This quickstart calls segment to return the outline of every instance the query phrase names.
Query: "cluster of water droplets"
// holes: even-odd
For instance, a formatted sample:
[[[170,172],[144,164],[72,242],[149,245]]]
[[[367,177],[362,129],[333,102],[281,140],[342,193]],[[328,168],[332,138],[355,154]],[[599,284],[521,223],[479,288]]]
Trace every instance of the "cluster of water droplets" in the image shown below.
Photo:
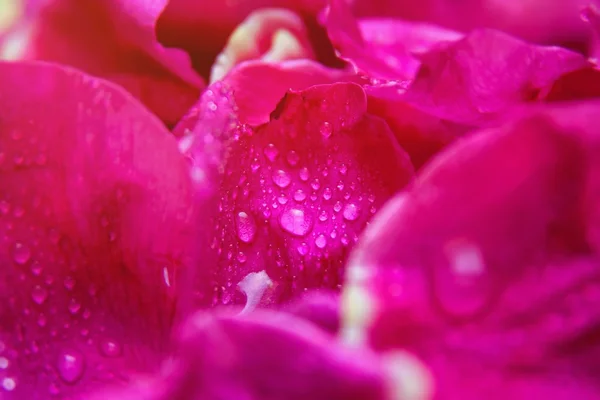
[[[92,318],[97,311],[98,295],[96,287],[88,281],[81,283],[77,277],[80,271],[79,266],[87,263],[73,242],[54,228],[47,229],[28,225],[27,221],[35,221],[39,214],[49,214],[35,205],[20,207],[14,202],[0,198],[0,214],[2,245],[6,246],[12,263],[5,266],[4,275],[9,293],[6,294],[7,308],[14,316],[15,322],[14,331],[0,332],[0,383],[2,391],[18,393],[21,383],[25,388],[30,382],[20,380],[29,379],[21,373],[34,367],[39,369],[39,380],[47,382],[48,394],[55,395],[69,392],[68,388],[79,383],[88,374],[93,375],[92,379],[110,378],[103,361],[121,356],[123,352],[122,344],[108,335],[103,326],[96,325],[103,317]],[[19,236],[28,238],[21,240],[11,239]]]
[[[314,286],[325,284],[338,286],[342,272],[342,265],[350,248],[358,239],[358,234],[377,209],[377,195],[369,190],[373,180],[357,166],[352,154],[345,154],[346,149],[335,144],[319,146],[318,141],[334,141],[334,124],[325,121],[318,126],[315,138],[307,138],[307,144],[300,144],[298,128],[293,124],[285,127],[287,139],[260,143],[266,131],[259,131],[240,138],[239,146],[230,153],[230,164],[226,167],[214,236],[211,247],[219,254],[225,275],[237,277],[223,283],[216,291],[214,302],[228,304],[234,296],[237,282],[248,272],[266,269],[276,282],[277,277],[272,270],[279,270],[291,275],[293,282],[305,272],[312,276],[319,275],[321,269],[322,279],[329,282],[311,282]],[[305,281],[301,286],[310,286],[310,281]]]

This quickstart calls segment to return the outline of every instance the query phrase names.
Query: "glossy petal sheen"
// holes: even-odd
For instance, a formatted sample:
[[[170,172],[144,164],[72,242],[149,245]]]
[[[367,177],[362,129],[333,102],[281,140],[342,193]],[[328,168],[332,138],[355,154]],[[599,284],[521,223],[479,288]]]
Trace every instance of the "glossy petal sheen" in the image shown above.
[[[436,399],[514,398],[593,399],[600,396],[594,371],[597,365],[599,346],[595,332],[600,318],[597,311],[600,258],[598,243],[598,155],[600,140],[594,117],[600,109],[600,103],[590,103],[535,111],[501,128],[475,133],[447,148],[422,172],[411,190],[396,197],[379,213],[350,259],[344,296],[344,330],[350,340],[369,340],[375,347],[409,349],[418,354],[435,375]]]
[[[184,158],[179,154],[175,141],[158,120],[118,87],[76,71],[49,64],[0,63],[0,289],[0,396],[4,399],[46,399],[52,396],[77,396],[102,383],[127,381],[131,373],[155,370],[167,344],[174,304],[172,284],[190,249],[191,189]]]
[[[215,288],[214,304],[244,303],[244,291],[248,302],[280,302],[312,287],[338,288],[347,252],[354,244],[365,225],[381,204],[409,181],[412,175],[412,168],[405,153],[395,142],[385,122],[366,113],[366,96],[357,84],[338,83],[331,85],[320,85],[298,92],[289,92],[272,113],[270,122],[255,128],[247,128],[228,138],[222,135],[224,123],[212,123],[231,117],[233,108],[220,100],[207,103],[213,108],[197,123],[188,152],[197,167],[206,165],[214,153],[206,149],[214,142],[220,143],[227,155],[220,167],[222,172],[217,183],[219,204],[212,213],[210,248],[205,249],[205,259],[217,258],[217,270],[211,275],[204,271],[201,284],[210,284]],[[192,173],[200,178],[205,174]]]

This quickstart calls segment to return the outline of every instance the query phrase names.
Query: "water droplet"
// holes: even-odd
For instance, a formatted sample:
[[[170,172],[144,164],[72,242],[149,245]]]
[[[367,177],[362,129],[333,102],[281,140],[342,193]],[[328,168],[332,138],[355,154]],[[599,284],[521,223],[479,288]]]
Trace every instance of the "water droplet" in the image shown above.
[[[297,248],[298,253],[303,256],[307,255],[309,250],[309,248],[307,244],[305,243],[301,243]]]
[[[75,314],[79,312],[81,308],[81,303],[77,300],[75,298],[71,298],[68,305],[68,309],[71,314]]]
[[[274,144],[270,144],[265,147],[264,152],[264,153],[268,160],[272,162],[276,159],[279,154],[279,152],[277,148],[276,148]]]
[[[4,215],[8,214],[10,210],[10,204],[4,200],[0,201],[0,213]]]
[[[325,222],[328,218],[328,213],[324,210],[323,209],[319,215],[319,219],[321,222]]]
[[[351,221],[355,221],[358,217],[358,209],[356,205],[351,203],[349,204],[348,204],[344,207],[343,216],[346,220]]]
[[[20,242],[16,242],[13,248],[13,259],[16,264],[23,265],[29,261],[31,257],[31,252],[28,246]]]
[[[122,353],[122,348],[119,342],[109,339],[105,339],[100,342],[100,350],[101,354],[107,357],[113,358],[114,357],[119,357]]]
[[[376,195],[370,194],[367,199],[368,199],[368,201],[372,203],[375,202],[376,199],[375,196]]]
[[[2,386],[4,390],[9,391],[13,391],[16,387],[16,382],[13,378],[7,377],[2,380]]]
[[[337,202],[336,203],[333,208],[335,212],[337,212],[341,211],[342,207],[341,201],[340,203],[339,201]]]
[[[258,171],[260,168],[260,164],[258,159],[256,158],[255,157],[251,163],[250,168],[251,166],[251,171],[254,172]]]
[[[346,164],[341,164],[340,168],[339,170],[340,174],[345,176],[347,174],[348,168]]]
[[[0,357],[0,369],[3,370],[9,367],[9,363],[8,359],[4,357]]]
[[[285,193],[281,193],[278,197],[277,200],[281,205],[285,205],[288,201],[287,195]]]
[[[282,170],[277,170],[272,174],[272,179],[275,184],[281,188],[283,188],[287,187],[291,183],[291,179],[290,175],[286,172]]]
[[[300,202],[304,201],[306,198],[306,194],[303,189],[298,189],[294,194],[293,196],[295,201]]]
[[[295,207],[296,208],[290,208],[282,212],[280,219],[280,224],[283,229],[289,233],[301,237],[306,235],[312,228],[313,224],[313,220],[311,216],[304,211],[304,209]]]
[[[320,183],[319,179],[313,179],[315,180],[311,183],[311,187],[315,190],[318,190],[320,187]]]
[[[64,284],[65,289],[69,290],[73,290],[73,289],[75,286],[75,279],[71,276],[67,276],[64,280],[63,284]]]
[[[318,248],[322,249],[326,246],[327,242],[327,241],[326,237],[322,234],[320,234],[315,240],[315,244]]]
[[[339,181],[336,187],[337,187],[338,190],[342,191],[344,188],[344,183],[341,181]]]
[[[323,192],[323,199],[326,200],[330,200],[332,196],[332,192],[330,188],[325,188]]]
[[[299,172],[299,176],[301,180],[306,182],[309,179],[310,175],[308,168],[304,167],[302,168],[301,168]]]
[[[39,305],[43,304],[46,300],[48,296],[48,290],[43,287],[39,285],[36,285],[32,290],[31,296],[33,301],[37,304]]]
[[[329,138],[331,136],[332,132],[332,127],[330,123],[328,122],[323,122],[320,127],[320,131],[321,135],[325,138]]]
[[[433,287],[442,309],[453,316],[469,316],[478,312],[487,305],[491,295],[493,282],[486,267],[483,255],[477,246],[465,240],[457,240],[449,243],[444,247],[447,261],[442,260],[435,264],[433,278]]]
[[[39,327],[45,327],[47,323],[47,318],[44,313],[40,313],[38,316],[37,323]]]
[[[238,262],[243,263],[245,263],[247,261],[247,257],[243,252],[239,252],[237,256],[237,258]]]
[[[66,384],[73,384],[80,380],[85,370],[85,359],[82,353],[76,350],[73,349],[64,351],[59,354],[56,366],[60,377]]]
[[[249,214],[245,212],[241,211],[236,216],[236,221],[238,237],[241,241],[245,243],[249,243],[253,240],[256,233],[256,224],[254,218]]]
[[[41,273],[43,269],[40,263],[38,262],[33,262],[31,265],[31,271],[34,276],[39,276]]]
[[[287,161],[290,166],[296,166],[298,163],[300,158],[298,154],[294,151],[292,150],[287,153],[287,158],[286,156]]]

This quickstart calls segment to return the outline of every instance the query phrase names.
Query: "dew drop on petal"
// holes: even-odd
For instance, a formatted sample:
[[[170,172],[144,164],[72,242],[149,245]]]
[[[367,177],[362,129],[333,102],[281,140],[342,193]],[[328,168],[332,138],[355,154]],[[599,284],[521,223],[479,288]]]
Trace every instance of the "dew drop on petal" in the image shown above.
[[[23,265],[29,261],[31,257],[31,251],[28,246],[20,242],[16,242],[13,247],[13,259],[16,264]]]
[[[346,220],[351,221],[355,221],[358,217],[358,209],[356,205],[351,203],[349,203],[344,207],[343,216]]]
[[[318,248],[322,249],[326,246],[327,242],[327,241],[326,237],[322,234],[320,234],[315,240],[315,244]]]
[[[323,199],[326,200],[330,200],[332,196],[332,190],[329,188],[325,188],[323,192]]]
[[[306,198],[306,194],[304,190],[300,189],[297,189],[293,196],[295,201],[299,202],[303,202]]]
[[[48,296],[48,292],[47,289],[39,285],[36,285],[32,290],[31,296],[33,301],[37,304],[39,305],[43,304],[46,300]]]
[[[77,300],[73,298],[69,301],[68,308],[69,312],[72,314],[76,314],[80,311],[81,307],[81,303]]]
[[[16,387],[16,382],[13,378],[7,377],[2,380],[2,386],[5,391],[13,391]]]
[[[284,210],[281,214],[280,221],[281,227],[290,234],[301,237],[306,235],[313,228],[313,220],[309,213],[308,215],[303,208],[295,207]]]
[[[307,255],[309,251],[309,248],[307,244],[305,243],[301,243],[297,248],[298,253],[303,256]]]
[[[236,216],[236,224],[238,237],[242,242],[246,243],[250,243],[254,239],[256,232],[256,223],[253,217],[249,214],[243,211],[239,211]]]
[[[333,130],[331,124],[328,122],[323,122],[320,127],[320,131],[321,135],[325,138],[329,138],[332,134]]]
[[[122,348],[119,342],[111,339],[104,339],[100,341],[100,353],[106,357],[114,358],[112,357],[119,357],[122,353]]]
[[[287,161],[290,166],[296,166],[298,163],[300,158],[296,151],[295,151],[292,150],[287,153],[287,158],[286,156]]]
[[[278,149],[276,148],[274,144],[269,144],[264,148],[264,153],[268,160],[272,162],[276,159],[279,153]]]
[[[275,184],[281,188],[283,188],[287,187],[291,183],[291,179],[290,175],[286,172],[282,170],[275,170],[272,176],[272,179]]]
[[[82,353],[77,350],[72,349],[62,351],[59,353],[56,365],[57,370],[60,377],[66,384],[74,384],[82,378],[85,370],[85,359]]]
[[[310,178],[310,173],[308,169],[309,168],[304,167],[300,169],[299,174],[300,179],[305,182]]]

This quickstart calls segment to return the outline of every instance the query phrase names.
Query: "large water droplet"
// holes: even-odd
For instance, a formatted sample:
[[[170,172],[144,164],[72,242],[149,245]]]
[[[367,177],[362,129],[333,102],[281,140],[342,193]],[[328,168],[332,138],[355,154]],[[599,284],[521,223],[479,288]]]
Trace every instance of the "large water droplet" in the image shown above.
[[[451,315],[464,317],[477,313],[486,306],[492,293],[492,282],[482,254],[478,247],[467,241],[451,241],[445,248],[447,260],[439,260],[434,267],[433,281],[434,291],[442,308]]]
[[[291,183],[291,179],[290,175],[286,172],[282,170],[275,170],[272,176],[272,179],[275,184],[281,188],[283,188],[287,187]]]
[[[346,220],[351,221],[355,221],[358,217],[358,209],[356,205],[351,203],[349,203],[344,207],[343,216]]]
[[[122,348],[119,342],[111,339],[105,339],[100,342],[100,350],[101,354],[107,357],[119,357],[122,353]]]
[[[287,153],[287,161],[290,166],[296,166],[298,163],[300,158],[298,154],[294,151],[292,150]]]
[[[327,242],[327,241],[326,237],[322,234],[320,234],[315,240],[315,244],[318,248],[322,249],[326,246]]]
[[[47,289],[39,285],[36,285],[32,290],[31,296],[33,301],[37,304],[39,305],[43,304],[46,300],[48,296],[48,292]]]
[[[280,224],[283,229],[289,233],[300,237],[305,236],[312,228],[314,221],[310,214],[306,213],[303,208],[295,207],[283,211],[280,217]]]
[[[301,180],[306,182],[309,179],[310,175],[308,168],[304,167],[302,168],[301,168],[299,172],[299,176]]]
[[[320,131],[321,135],[325,138],[329,138],[331,135],[333,130],[331,124],[328,122],[323,122],[320,127]]]
[[[242,211],[237,213],[236,218],[236,222],[238,237],[241,241],[245,243],[249,243],[253,240],[256,233],[256,224],[254,218],[249,214]]]
[[[16,382],[13,378],[7,377],[2,380],[2,386],[4,390],[9,391],[13,391],[16,387]]]
[[[14,262],[20,265],[24,265],[30,260],[31,256],[31,251],[28,246],[20,242],[16,242],[13,247],[13,258]]]
[[[265,147],[264,152],[265,155],[269,161],[273,162],[277,157],[279,153],[278,149],[276,148],[274,144],[270,144]]]
[[[303,202],[306,198],[306,194],[303,189],[298,189],[294,194],[293,196],[295,201],[299,202]]]
[[[66,384],[74,384],[82,378],[85,370],[85,359],[82,353],[74,349],[61,351],[58,356],[56,367],[60,377]]]

